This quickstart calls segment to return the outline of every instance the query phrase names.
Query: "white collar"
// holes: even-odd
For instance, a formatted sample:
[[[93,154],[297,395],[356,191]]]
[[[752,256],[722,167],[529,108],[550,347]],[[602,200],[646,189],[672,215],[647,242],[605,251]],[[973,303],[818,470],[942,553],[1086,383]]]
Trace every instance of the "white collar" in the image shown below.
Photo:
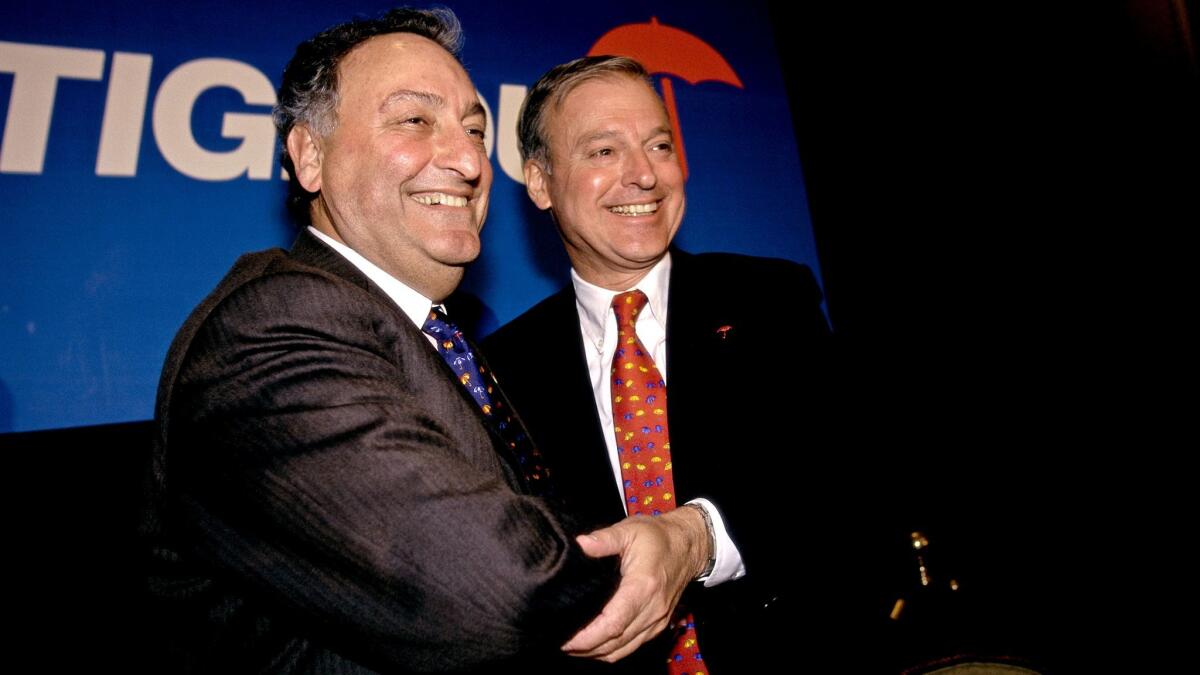
[[[615,316],[611,307],[612,299],[622,291],[614,291],[591,284],[580,277],[573,267],[571,275],[581,319],[581,331],[586,342],[598,346],[602,344],[606,327],[611,321],[615,328]],[[669,251],[649,272],[632,287],[624,291],[639,289],[647,296],[651,317],[665,328],[666,322],[667,299],[671,264],[671,259]]]
[[[381,288],[385,293],[420,330],[429,315],[432,304],[430,300],[392,276],[349,247],[310,225],[307,230],[329,246],[362,272],[373,282]]]

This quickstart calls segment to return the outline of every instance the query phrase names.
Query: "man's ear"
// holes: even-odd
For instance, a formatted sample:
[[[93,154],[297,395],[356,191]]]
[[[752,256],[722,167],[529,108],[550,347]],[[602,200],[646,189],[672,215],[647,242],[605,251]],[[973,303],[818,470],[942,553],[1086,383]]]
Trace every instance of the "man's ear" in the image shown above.
[[[539,209],[544,210],[549,209],[552,205],[546,183],[546,169],[534,159],[530,159],[525,162],[523,169],[527,192],[530,198]]]
[[[321,170],[323,155],[318,139],[306,125],[296,125],[290,131],[287,138],[287,150],[292,160],[297,180],[304,189],[310,192],[319,192],[321,188]]]

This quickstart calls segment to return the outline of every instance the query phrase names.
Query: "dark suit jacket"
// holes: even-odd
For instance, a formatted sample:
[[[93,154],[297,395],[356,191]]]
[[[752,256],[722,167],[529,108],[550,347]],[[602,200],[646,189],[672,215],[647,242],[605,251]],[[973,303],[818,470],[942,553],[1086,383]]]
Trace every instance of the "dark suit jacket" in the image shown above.
[[[245,256],[185,323],[170,350],[161,379],[156,415],[159,428],[149,479],[143,531],[153,550],[149,581],[175,659],[164,671],[235,672],[296,672],[423,671],[469,669],[557,652],[557,647],[598,611],[616,583],[614,562],[587,560],[571,540],[580,528],[556,516],[542,500],[520,494],[522,481],[508,463],[499,439],[426,339],[390,299],[347,261],[306,232],[289,252],[272,250]]]
[[[814,456],[825,452],[831,331],[820,308],[821,295],[809,268],[787,261],[726,254],[691,255],[673,250],[667,321],[667,395],[677,501],[706,496],[717,506],[746,564],[747,577],[708,589],[694,583],[683,599],[695,612],[702,652],[715,673],[757,672],[750,665],[805,661],[785,654],[831,629],[826,614],[814,619],[812,587],[832,580],[805,577],[835,564],[823,549],[814,553],[805,537],[821,538],[823,514],[797,518],[798,507],[828,477],[812,470]],[[483,346],[545,457],[571,513],[590,526],[603,526],[625,517],[596,411],[572,285],[568,286],[491,335]],[[662,644],[640,650],[641,672],[660,672]],[[786,551],[796,545],[800,555]]]

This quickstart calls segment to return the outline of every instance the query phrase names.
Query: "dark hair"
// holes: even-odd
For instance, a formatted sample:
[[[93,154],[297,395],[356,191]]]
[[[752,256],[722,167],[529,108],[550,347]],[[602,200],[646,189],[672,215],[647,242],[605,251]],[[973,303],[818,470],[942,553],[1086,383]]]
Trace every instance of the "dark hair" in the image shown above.
[[[331,27],[299,45],[284,71],[273,112],[273,118],[282,146],[280,162],[289,177],[287,205],[289,213],[302,226],[310,223],[309,204],[317,196],[302,187],[295,174],[295,167],[287,149],[287,136],[296,124],[303,124],[322,137],[330,133],[337,127],[336,111],[338,99],[338,67],[343,57],[360,44],[373,37],[394,33],[411,33],[433,40],[457,59],[463,40],[461,25],[452,11],[446,8],[423,10],[408,8],[396,8],[375,19],[357,19]]]
[[[549,169],[549,161],[545,131],[545,116],[547,104],[556,108],[569,93],[586,81],[614,75],[623,75],[639,79],[650,85],[647,72],[640,63],[630,57],[605,55],[584,57],[556,66],[545,73],[534,85],[522,105],[518,125],[518,136],[522,161],[535,159]]]

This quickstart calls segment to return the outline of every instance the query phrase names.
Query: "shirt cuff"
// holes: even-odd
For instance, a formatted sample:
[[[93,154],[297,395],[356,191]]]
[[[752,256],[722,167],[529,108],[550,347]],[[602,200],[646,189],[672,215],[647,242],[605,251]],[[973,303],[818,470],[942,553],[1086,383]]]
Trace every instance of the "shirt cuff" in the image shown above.
[[[696,498],[686,503],[696,505],[704,509],[708,514],[712,522],[714,541],[714,552],[715,562],[713,570],[708,576],[699,578],[706,587],[712,587],[728,581],[738,579],[745,575],[745,570],[740,553],[732,540],[727,533],[724,522],[715,506],[709,500],[702,498]]]

